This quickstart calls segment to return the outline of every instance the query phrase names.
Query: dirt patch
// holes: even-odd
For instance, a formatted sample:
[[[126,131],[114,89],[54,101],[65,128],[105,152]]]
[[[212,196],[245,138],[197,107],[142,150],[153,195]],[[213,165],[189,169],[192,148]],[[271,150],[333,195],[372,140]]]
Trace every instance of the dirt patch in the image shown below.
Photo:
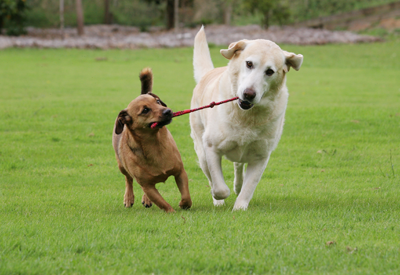
[[[150,29],[149,32],[140,32],[138,28],[132,27],[113,25],[95,25],[85,27],[85,35],[81,37],[77,36],[75,29],[69,28],[65,29],[63,34],[59,29],[44,29],[28,28],[28,34],[24,36],[14,37],[0,36],[0,49],[11,47],[61,48],[87,48],[110,49],[114,48],[125,49],[170,47],[192,47],[194,37],[199,29],[182,29],[178,32],[172,31],[165,31],[155,28]],[[243,39],[268,39],[280,44],[315,45],[334,43],[351,43],[374,42],[381,41],[381,38],[371,36],[361,35],[346,31],[332,31],[320,29],[299,28],[287,27],[273,27],[268,30],[265,30],[256,25],[243,26],[239,27],[216,25],[211,25],[205,27],[207,36],[208,42],[218,45],[228,45],[233,42]]]
[[[300,22],[293,24],[292,27],[308,27],[332,30],[348,30],[353,31],[370,30],[376,26],[391,31],[399,27],[396,22],[400,17],[400,1],[398,1],[377,6],[353,11],[340,14],[336,14],[324,17],[321,17]]]
[[[384,19],[380,22],[379,27],[389,30],[391,30],[400,29],[400,19],[392,18],[386,18],[388,19]]]

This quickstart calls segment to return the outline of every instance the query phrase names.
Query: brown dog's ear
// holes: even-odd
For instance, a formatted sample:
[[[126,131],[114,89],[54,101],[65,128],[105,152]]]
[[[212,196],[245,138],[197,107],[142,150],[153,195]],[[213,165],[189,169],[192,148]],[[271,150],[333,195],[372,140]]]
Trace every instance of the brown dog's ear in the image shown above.
[[[287,71],[289,71],[290,67],[292,67],[297,71],[299,70],[302,64],[303,60],[303,55],[299,54],[296,55],[296,54],[290,52],[284,51],[283,52],[286,59]]]
[[[125,124],[129,123],[133,120],[132,119],[128,114],[126,110],[126,109],[120,112],[115,123],[115,133],[118,135],[122,133],[123,129]]]
[[[244,50],[247,44],[247,40],[240,40],[240,41],[232,43],[229,45],[228,49],[224,49],[220,50],[220,53],[226,58],[230,60],[237,52]]]
[[[141,81],[141,94],[145,94],[151,92],[152,90],[153,75],[152,72],[151,68],[143,68],[141,72],[139,76],[139,77]]]
[[[167,107],[167,105],[162,101],[161,100],[158,96],[150,92],[148,93],[147,94],[152,96],[161,103],[162,106]]]

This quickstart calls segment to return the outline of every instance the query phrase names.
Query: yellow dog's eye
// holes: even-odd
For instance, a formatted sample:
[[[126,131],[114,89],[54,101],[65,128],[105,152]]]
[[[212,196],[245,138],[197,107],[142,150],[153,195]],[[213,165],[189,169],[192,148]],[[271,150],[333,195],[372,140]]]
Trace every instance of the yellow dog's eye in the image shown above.
[[[246,61],[246,64],[247,68],[252,69],[253,67],[253,63],[250,61]]]

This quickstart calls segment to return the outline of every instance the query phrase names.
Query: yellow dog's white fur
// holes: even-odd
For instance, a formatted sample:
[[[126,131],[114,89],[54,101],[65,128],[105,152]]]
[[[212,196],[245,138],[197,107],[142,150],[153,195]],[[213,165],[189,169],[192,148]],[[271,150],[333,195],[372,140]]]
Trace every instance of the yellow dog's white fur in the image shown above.
[[[242,40],[231,44],[227,50],[221,50],[221,55],[230,60],[228,66],[214,69],[207,43],[203,26],[196,36],[194,47],[194,73],[197,84],[194,90],[191,105],[191,109],[208,104],[213,101],[219,101],[238,96],[240,100],[224,104],[217,107],[190,114],[191,135],[200,165],[209,182],[215,206],[222,205],[224,201],[230,194],[230,190],[224,180],[221,165],[222,155],[234,163],[235,176],[234,181],[234,191],[238,195],[233,210],[247,209],[256,187],[267,165],[271,153],[276,147],[281,137],[288,98],[288,91],[286,85],[286,74],[291,67],[298,71],[303,61],[303,56],[281,50],[279,46],[269,40]],[[251,91],[252,95],[250,99],[247,91]],[[249,164],[245,172],[245,163]]]

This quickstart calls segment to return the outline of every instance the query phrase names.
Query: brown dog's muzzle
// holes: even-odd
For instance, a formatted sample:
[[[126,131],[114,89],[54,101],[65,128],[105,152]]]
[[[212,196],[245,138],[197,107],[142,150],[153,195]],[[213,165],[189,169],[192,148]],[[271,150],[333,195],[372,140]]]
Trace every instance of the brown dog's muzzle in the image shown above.
[[[153,128],[162,128],[162,127],[171,123],[173,117],[173,113],[171,109],[167,108],[163,110],[160,119],[160,121],[157,121],[157,126]],[[149,124],[149,127],[152,128],[151,126],[156,122],[153,122]]]

